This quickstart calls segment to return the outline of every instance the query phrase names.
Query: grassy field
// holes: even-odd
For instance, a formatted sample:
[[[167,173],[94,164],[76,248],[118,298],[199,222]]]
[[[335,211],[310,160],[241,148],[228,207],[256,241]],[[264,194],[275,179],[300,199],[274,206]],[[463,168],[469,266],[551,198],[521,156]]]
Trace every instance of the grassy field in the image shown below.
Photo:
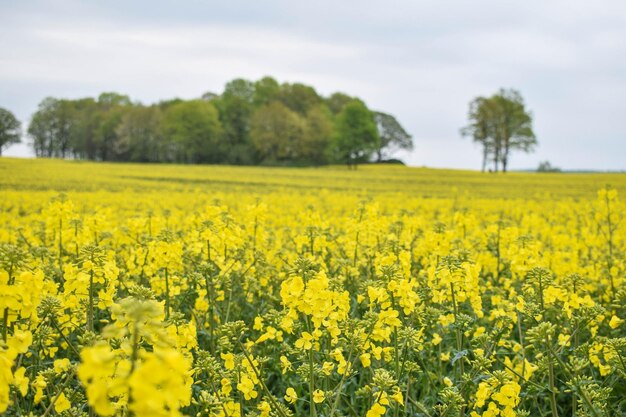
[[[478,172],[367,165],[351,172],[344,167],[296,168],[109,164],[69,161],[0,159],[0,413],[9,416],[311,416],[419,416],[423,417],[626,416],[626,204],[626,174],[483,174]]]

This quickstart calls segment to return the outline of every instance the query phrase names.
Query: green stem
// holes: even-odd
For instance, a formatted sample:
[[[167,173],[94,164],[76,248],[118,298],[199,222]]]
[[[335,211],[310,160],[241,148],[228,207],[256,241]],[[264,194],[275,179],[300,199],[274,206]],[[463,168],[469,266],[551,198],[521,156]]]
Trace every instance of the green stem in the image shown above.
[[[553,417],[558,417],[558,413],[556,399],[555,377],[554,366],[553,362],[549,360],[549,380],[550,398],[549,396],[550,401],[551,413]],[[549,344],[547,335],[545,340],[546,344]]]
[[[94,312],[94,298],[93,293],[94,279],[94,274],[93,269],[90,270],[89,287],[89,298],[87,316],[87,328],[90,332],[94,332],[94,322],[93,318]]]
[[[313,347],[309,351],[309,380],[310,402],[310,417],[316,417],[317,415],[316,408],[314,400],[314,382],[313,359]]]
[[[71,379],[74,375],[75,371],[72,371],[71,373],[67,375],[66,379],[61,387],[52,400],[50,404],[46,409],[41,417],[46,417],[51,411],[54,406],[54,405],[69,383]]]
[[[168,269],[166,266],[165,271],[165,286],[166,284],[165,295],[166,299],[165,302],[166,312],[165,319],[168,320],[170,316],[170,303],[169,282],[169,278]]]
[[[3,323],[2,336],[3,340],[6,344],[7,341],[8,323],[9,308],[7,306],[4,310],[3,315]],[[8,270],[9,274],[8,285],[13,285],[13,267],[12,263]]]
[[[269,390],[262,378],[260,372],[254,364],[251,357],[250,357],[249,353],[239,339],[237,342],[244,355],[248,361],[254,373],[267,397],[268,397],[274,408],[280,415],[282,417],[287,417],[276,401],[276,400]]]

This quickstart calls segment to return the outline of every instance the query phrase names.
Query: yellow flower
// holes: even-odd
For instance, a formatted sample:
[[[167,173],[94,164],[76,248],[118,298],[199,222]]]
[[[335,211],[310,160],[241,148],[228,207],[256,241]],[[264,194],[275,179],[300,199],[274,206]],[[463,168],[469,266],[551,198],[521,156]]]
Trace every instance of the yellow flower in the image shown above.
[[[375,402],[366,414],[366,417],[380,417],[384,415],[386,411],[386,408],[377,402]]]
[[[71,404],[69,400],[66,397],[64,393],[61,393],[54,404],[54,408],[57,413],[60,413],[67,410],[71,408]]]
[[[312,344],[313,336],[308,332],[303,332],[301,336],[295,343],[295,347],[299,349],[308,350],[312,349]]]
[[[332,372],[334,368],[334,364],[331,362],[325,361],[322,366],[322,373],[327,376],[331,375]]]
[[[558,337],[558,344],[561,346],[565,347],[570,346],[570,336],[566,334],[559,334]]]
[[[57,374],[61,373],[68,370],[70,366],[70,363],[69,359],[65,358],[63,359],[55,360],[53,364],[54,370]]]
[[[260,417],[270,417],[271,407],[266,401],[262,401],[262,402],[258,404],[257,408],[260,412]]]
[[[609,326],[613,329],[615,329],[619,327],[624,321],[624,320],[615,315],[614,314],[609,322]]]
[[[221,353],[220,355],[221,357],[224,361],[224,365],[227,370],[231,370],[235,368],[234,355],[231,353]]]
[[[313,401],[316,403],[322,403],[325,399],[325,395],[323,391],[318,389],[313,392]]]
[[[24,375],[26,370],[24,367],[20,367],[20,368],[16,370],[13,376],[13,386],[17,387],[22,397],[26,396],[28,390],[29,378]]]
[[[241,413],[240,404],[233,401],[229,401],[223,404],[226,411],[226,416],[229,417],[240,417]]]
[[[284,397],[287,402],[293,405],[298,398],[295,390],[291,387],[289,387],[288,389],[287,387],[286,393]]]
[[[230,395],[230,394],[232,391],[232,386],[230,382],[227,378],[222,378],[220,382],[221,386],[221,392],[226,396]]]
[[[282,374],[285,374],[287,371],[292,369],[292,365],[288,358],[286,356],[282,355],[280,358],[280,362],[282,371]]]
[[[250,379],[247,375],[243,375],[240,381],[237,385],[237,389],[244,394],[244,398],[247,400],[257,398],[258,394],[255,389],[254,383],[251,378]]]
[[[399,404],[403,406],[404,404],[404,400],[402,392],[401,393],[400,389],[396,389],[394,393],[391,396],[392,399]]]
[[[371,358],[369,353],[364,353],[359,356],[362,365],[364,366],[362,367],[368,368],[371,364]]]
[[[9,338],[7,342],[9,349],[14,349],[18,353],[25,353],[28,349],[28,348],[32,343],[32,334],[28,331],[16,330],[12,337]]]
[[[44,395],[43,389],[47,388],[47,383],[44,376],[40,374],[38,374],[34,380],[32,384],[35,388],[35,393],[34,402],[35,404],[39,404]]]
[[[253,328],[255,330],[262,330],[264,325],[264,321],[262,317],[258,316],[256,318],[255,316]]]
[[[440,344],[442,340],[441,336],[437,333],[434,333],[433,336],[432,343],[435,347],[436,346]]]

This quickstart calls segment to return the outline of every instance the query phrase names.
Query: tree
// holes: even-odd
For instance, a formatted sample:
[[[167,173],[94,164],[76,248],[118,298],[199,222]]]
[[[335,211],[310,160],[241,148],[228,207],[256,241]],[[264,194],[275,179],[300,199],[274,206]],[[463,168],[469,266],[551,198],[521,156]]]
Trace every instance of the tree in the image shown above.
[[[272,77],[266,76],[259,80],[254,83],[254,87],[253,102],[254,106],[259,107],[269,103],[270,102],[276,100],[280,92],[280,86],[278,82]]]
[[[221,144],[222,130],[217,111],[212,103],[201,100],[192,100],[176,104],[166,109],[162,122],[162,130],[165,140],[171,148],[173,160],[177,162],[190,163],[210,163],[223,162]]]
[[[468,117],[471,123],[460,131],[463,136],[471,136],[474,142],[480,144],[483,148],[481,170],[484,173],[489,157],[494,154],[494,162],[497,164],[499,160],[499,148],[496,147],[494,129],[492,126],[495,120],[495,115],[493,111],[494,103],[487,98],[482,97],[478,97],[470,103]]]
[[[73,101],[74,109],[74,122],[72,127],[71,142],[71,151],[74,158],[78,158],[95,160],[98,152],[98,145],[96,142],[96,132],[99,127],[101,111],[97,102],[92,98],[85,98]]]
[[[33,146],[37,156],[46,157],[59,157],[64,158],[72,153],[71,149],[73,138],[73,128],[75,125],[75,115],[74,106],[72,102],[68,100],[60,100],[48,97],[40,103],[37,111],[33,116],[29,125],[28,132],[29,136],[33,139]]]
[[[19,143],[21,140],[21,124],[11,112],[3,108],[0,108],[0,156],[2,155],[2,151],[12,144]]]
[[[549,161],[543,161],[539,163],[537,170],[537,172],[548,173],[562,172],[561,171],[561,169],[552,165]]]
[[[118,138],[116,145],[116,154],[123,155],[123,159],[135,162],[158,162],[166,159],[166,150],[161,132],[161,122],[162,112],[158,106],[135,106],[127,110],[122,117],[121,123],[117,126],[116,131]]]
[[[374,112],[374,120],[377,127],[380,140],[380,144],[376,152],[377,156],[377,162],[381,162],[385,153],[387,157],[398,150],[412,150],[413,148],[412,136],[403,128],[394,116],[380,112]]]
[[[288,84],[290,83],[284,83],[280,89],[279,99],[287,107],[301,115],[305,115],[309,109],[321,103],[322,99],[317,93],[314,88],[300,83]]]
[[[99,109],[96,120],[97,126],[94,132],[94,140],[96,148],[96,158],[102,161],[119,160],[123,160],[123,149],[118,147],[119,135],[118,137],[117,128],[121,123],[123,116],[130,107],[113,103],[111,104],[105,104],[103,108],[101,103],[98,103]]]
[[[472,136],[475,142],[480,143],[483,147],[483,172],[485,168],[487,159],[491,158],[494,164],[494,171],[498,171],[501,163],[503,172],[507,171],[510,155],[513,150],[531,151],[538,142],[532,128],[532,114],[526,110],[524,102],[518,91],[501,89],[498,93],[488,98],[478,97],[471,102],[468,116],[470,124],[461,130],[463,136]]]
[[[306,123],[304,135],[301,145],[301,152],[303,156],[303,161],[307,163],[318,165],[327,163],[327,149],[332,139],[333,131],[333,125],[332,116],[328,108],[324,104],[312,107],[306,112]]]
[[[109,108],[115,106],[130,106],[132,103],[130,99],[127,95],[120,94],[115,92],[104,92],[99,95],[98,99],[98,103],[104,108]]]
[[[213,101],[219,112],[220,121],[223,127],[224,147],[226,151],[223,162],[235,164],[252,164],[256,162],[254,148],[250,141],[250,120],[253,112],[254,86],[251,82],[241,79],[235,79],[226,84],[225,89],[221,97]]]
[[[367,108],[364,103],[359,100],[353,100],[344,106],[342,111],[338,115],[336,121],[335,135],[331,150],[334,155],[335,160],[346,162],[349,168],[356,167],[358,163],[368,160],[375,151],[379,148],[380,144],[377,127],[372,114]]]
[[[301,159],[302,143],[306,127],[305,122],[302,117],[279,102],[274,101],[262,107],[255,112],[252,118],[250,137],[263,162],[272,164],[284,161],[294,161]]]
[[[330,111],[335,115],[339,114],[343,109],[345,105],[356,99],[356,98],[340,92],[336,92],[329,97],[325,99],[325,101]]]

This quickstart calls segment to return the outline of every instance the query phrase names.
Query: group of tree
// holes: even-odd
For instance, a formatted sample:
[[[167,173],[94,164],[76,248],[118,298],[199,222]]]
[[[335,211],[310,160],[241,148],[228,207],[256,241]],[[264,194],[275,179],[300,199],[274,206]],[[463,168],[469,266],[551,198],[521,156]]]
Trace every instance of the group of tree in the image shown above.
[[[346,163],[350,166],[367,161],[383,161],[399,150],[413,149],[412,138],[393,115],[369,109],[361,99],[338,92],[323,98],[313,87],[298,83],[279,83],[271,77],[265,77],[255,82],[237,78],[227,83],[222,94],[206,93],[200,98],[192,100],[175,99],[148,105],[132,102],[128,96],[111,92],[101,94],[98,98],[68,99],[45,98],[39,105],[27,129],[36,156],[110,161],[287,165],[319,165],[331,163]],[[532,115],[526,108],[520,92],[502,89],[490,97],[477,97],[469,105],[469,124],[461,130],[462,135],[472,137],[483,149],[482,171],[491,163],[490,171],[507,171],[511,153],[516,150],[531,151],[537,143],[532,126]],[[8,111],[0,108],[0,154],[7,146],[20,141],[20,122]],[[552,167],[542,166],[540,170],[545,171]]]
[[[543,161],[539,163],[537,170],[537,172],[546,173],[552,173],[561,172],[561,168],[552,165],[549,161]]]
[[[530,152],[538,142],[532,128],[532,115],[525,107],[524,101],[518,91],[511,89],[507,90],[503,89],[490,97],[478,97],[471,102],[468,116],[470,124],[461,130],[461,135],[472,137],[474,141],[482,146],[483,153],[482,170],[484,172],[489,161],[493,164],[493,171],[497,172],[501,169],[503,173],[507,171],[511,151],[518,150]]]
[[[359,99],[339,92],[323,98],[313,87],[298,83],[279,83],[270,76],[254,82],[238,78],[228,82],[221,94],[207,93],[200,98],[192,100],[177,99],[146,105],[131,101],[128,96],[116,93],[103,93],[98,98],[68,99],[46,98],[39,105],[31,120],[27,130],[36,156],[109,161],[287,165],[318,165],[332,163],[346,163],[350,166],[371,160],[382,161],[399,149],[412,149],[412,138],[392,115],[371,110]]]

